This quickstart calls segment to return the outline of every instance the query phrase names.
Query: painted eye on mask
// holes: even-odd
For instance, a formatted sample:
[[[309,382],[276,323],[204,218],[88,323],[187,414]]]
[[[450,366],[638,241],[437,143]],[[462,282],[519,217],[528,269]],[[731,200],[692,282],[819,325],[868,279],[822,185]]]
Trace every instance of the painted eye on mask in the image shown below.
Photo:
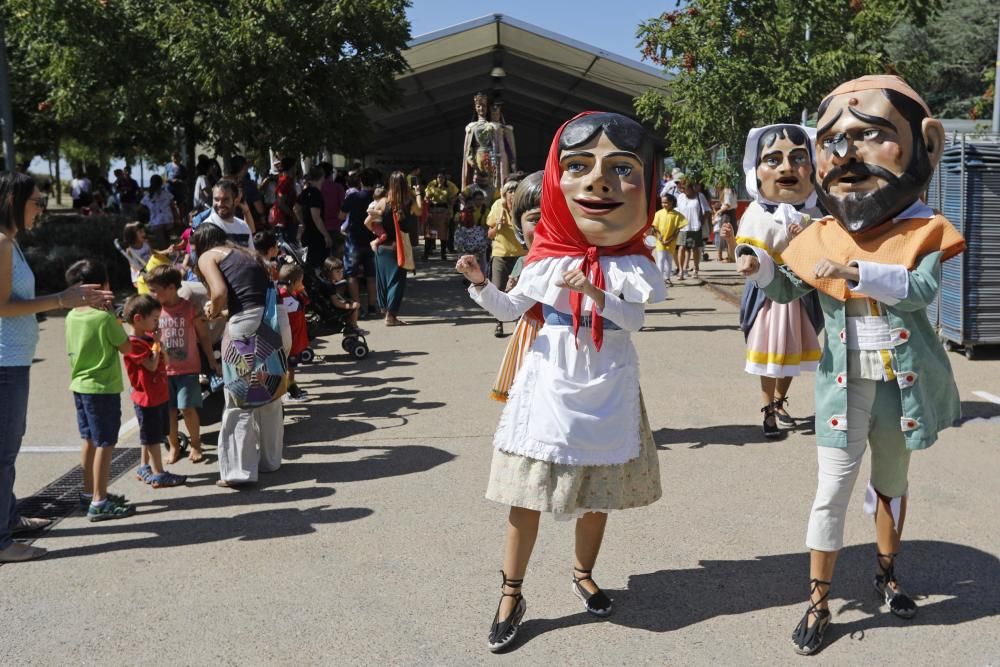
[[[586,165],[582,163],[578,162],[572,162],[566,165],[566,171],[572,173],[581,173],[586,169]]]
[[[846,134],[842,132],[823,139],[822,144],[823,150],[829,154],[842,158],[846,157],[848,150],[848,140]]]
[[[633,169],[632,165],[625,164],[615,165],[615,170],[616,174],[620,177],[628,177],[632,173]]]
[[[862,138],[866,141],[872,141],[879,138],[881,135],[881,131],[875,128],[871,128],[866,130],[862,134]]]
[[[805,166],[809,165],[810,161],[808,156],[800,153],[791,156],[791,161],[794,167],[798,167]]]

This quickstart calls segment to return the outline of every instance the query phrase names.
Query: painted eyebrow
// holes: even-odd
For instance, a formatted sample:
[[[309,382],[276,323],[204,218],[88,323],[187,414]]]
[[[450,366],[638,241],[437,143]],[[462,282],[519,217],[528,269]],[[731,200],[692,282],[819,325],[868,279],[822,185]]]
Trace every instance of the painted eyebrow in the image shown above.
[[[887,128],[898,133],[898,129],[887,119],[877,116],[867,114],[853,108],[849,108],[850,113],[860,120],[875,125]]]
[[[631,152],[625,151],[614,151],[616,152],[611,152],[606,155],[606,158],[615,157],[627,157],[641,163],[641,159],[635,154]]]
[[[835,117],[831,119],[828,123],[821,127],[817,131],[817,135],[820,136],[825,135],[842,116],[842,110],[838,110],[838,111]]]
[[[588,152],[584,151],[575,151],[563,154],[560,158],[560,162],[570,158],[575,158],[579,157],[592,158],[594,157],[593,153]]]

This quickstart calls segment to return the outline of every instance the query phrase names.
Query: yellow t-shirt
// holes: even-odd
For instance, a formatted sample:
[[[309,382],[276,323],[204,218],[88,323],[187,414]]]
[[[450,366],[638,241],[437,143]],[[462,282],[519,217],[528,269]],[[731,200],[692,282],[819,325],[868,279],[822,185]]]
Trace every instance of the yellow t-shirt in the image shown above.
[[[527,251],[517,239],[509,215],[503,208],[503,199],[498,199],[493,203],[487,218],[487,227],[499,229],[492,243],[492,255],[502,257],[520,257],[525,255]]]
[[[436,179],[425,185],[425,197],[431,205],[448,205],[449,201],[459,194],[459,188],[453,183],[447,180],[443,187],[439,185]]]
[[[666,250],[672,252],[676,248],[678,231],[688,225],[688,222],[684,216],[675,209],[669,212],[661,208],[655,213],[652,225],[658,235],[656,247],[657,250]],[[666,239],[668,243],[662,243]]]

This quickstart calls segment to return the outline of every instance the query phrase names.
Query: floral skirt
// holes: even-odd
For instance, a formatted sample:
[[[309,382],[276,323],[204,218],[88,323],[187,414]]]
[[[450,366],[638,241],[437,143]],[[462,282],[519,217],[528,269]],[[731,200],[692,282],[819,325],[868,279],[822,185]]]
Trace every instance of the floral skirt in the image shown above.
[[[486,498],[503,504],[560,515],[567,518],[591,511],[605,512],[646,506],[659,499],[662,493],[657,453],[644,404],[640,396],[641,419],[640,432],[640,451],[637,457],[622,464],[613,465],[579,466],[542,461],[494,449]]]

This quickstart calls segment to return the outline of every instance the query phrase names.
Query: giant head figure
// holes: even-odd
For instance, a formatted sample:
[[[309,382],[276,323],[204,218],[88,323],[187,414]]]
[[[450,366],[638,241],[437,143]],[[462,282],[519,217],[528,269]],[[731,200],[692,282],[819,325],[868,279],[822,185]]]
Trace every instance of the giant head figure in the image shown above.
[[[765,206],[784,204],[813,206],[815,202],[813,183],[813,162],[811,130],[798,125],[777,124],[752,129],[747,138],[743,164],[746,188],[752,197]]]
[[[840,85],[825,98],[819,107],[817,120],[815,188],[820,202],[850,233],[858,233],[887,222],[917,200],[926,188],[943,151],[944,131],[940,122],[931,118],[929,108],[920,96],[900,77],[880,75],[862,77]]]

